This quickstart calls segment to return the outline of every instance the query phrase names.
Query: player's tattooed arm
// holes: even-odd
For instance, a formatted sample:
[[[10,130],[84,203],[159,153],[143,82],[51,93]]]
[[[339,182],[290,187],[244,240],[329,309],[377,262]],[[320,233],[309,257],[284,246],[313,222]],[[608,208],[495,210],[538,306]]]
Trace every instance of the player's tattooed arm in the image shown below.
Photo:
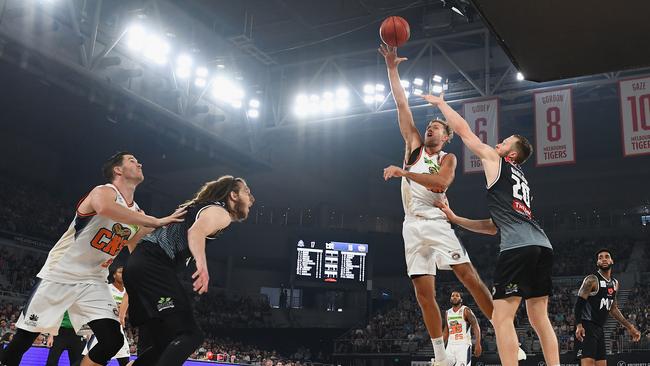
[[[590,275],[585,278],[578,292],[578,296],[586,300],[587,300],[590,294],[594,292],[597,288],[598,284],[598,280],[596,276],[594,275]]]
[[[465,318],[470,324],[472,335],[476,338],[476,342],[474,350],[474,357],[478,357],[482,354],[481,337],[481,331],[480,326],[476,317],[472,310],[466,307],[464,312]]]
[[[609,313],[622,325],[627,329],[631,336],[633,341],[636,342],[640,340],[641,335],[634,325],[627,320],[623,315],[618,307],[616,299],[615,300]]]
[[[598,278],[594,275],[588,275],[584,280],[578,292],[578,298],[574,310],[574,314],[576,326],[576,330],[575,334],[578,341],[583,341],[586,332],[582,324],[581,315],[587,300],[591,293],[592,293],[597,289],[598,283]]]
[[[445,344],[447,344],[449,336],[449,331],[446,316],[446,312],[443,312],[442,318],[443,328],[443,340]]]

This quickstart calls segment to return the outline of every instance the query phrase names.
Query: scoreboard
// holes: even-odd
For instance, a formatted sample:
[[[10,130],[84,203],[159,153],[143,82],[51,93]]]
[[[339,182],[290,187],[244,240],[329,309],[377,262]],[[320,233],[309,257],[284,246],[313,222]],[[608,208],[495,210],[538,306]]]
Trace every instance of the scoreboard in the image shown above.
[[[315,282],[334,283],[357,283],[361,284],[366,282],[367,270],[366,265],[368,253],[368,245],[364,244],[330,241],[317,241],[305,240],[299,239],[296,244],[296,265],[294,273],[297,280],[303,280]]]

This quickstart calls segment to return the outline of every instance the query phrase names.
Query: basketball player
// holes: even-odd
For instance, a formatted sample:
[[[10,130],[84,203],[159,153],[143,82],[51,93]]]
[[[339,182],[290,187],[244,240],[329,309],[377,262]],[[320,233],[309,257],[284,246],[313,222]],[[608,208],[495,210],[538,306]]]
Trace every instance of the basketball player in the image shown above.
[[[96,187],[77,204],[74,218],[68,229],[50,251],[43,267],[37,275],[38,280],[17,322],[18,331],[6,350],[0,363],[9,366],[18,366],[23,355],[40,333],[58,334],[58,330],[67,309],[71,324],[78,331],[83,324],[89,324],[99,343],[82,360],[81,365],[104,365],[122,346],[123,340],[113,299],[106,283],[109,264],[129,239],[137,240],[139,226],[157,227],[181,221],[185,211],[180,211],[161,219],[143,214],[133,199],[135,188],[144,180],[142,166],[131,153],[121,152],[111,157],[103,166],[104,177],[111,183]]]
[[[450,301],[452,308],[448,309],[446,313],[446,323],[443,332],[444,339],[447,343],[446,352],[455,356],[456,362],[455,366],[470,366],[472,354],[472,342],[471,335],[474,334],[476,338],[476,344],[473,355],[479,358],[482,352],[481,341],[481,330],[478,321],[470,308],[464,305],[460,292],[454,291],[451,295]]]
[[[491,295],[471,263],[468,254],[459,241],[444,214],[433,205],[434,200],[443,198],[447,189],[454,180],[456,164],[456,156],[442,151],[443,146],[453,137],[453,129],[441,120],[433,120],[428,124],[424,140],[417,129],[404,90],[401,85],[397,66],[407,59],[398,57],[395,48],[382,45],[378,51],[385,57],[392,92],[398,111],[399,128],[405,142],[404,168],[390,166],[384,169],[384,179],[402,178],[401,186],[405,215],[403,232],[407,270],[414,286],[417,300],[422,311],[424,322],[433,343],[435,361],[441,365],[454,364],[453,360],[447,360],[442,333],[442,321],[440,311],[435,298],[435,277],[437,268],[452,270],[464,286],[468,289],[487,318],[491,320],[493,308]]]
[[[619,288],[619,282],[613,277],[611,273],[614,262],[609,249],[600,249],[596,254],[596,265],[598,269],[595,273],[587,276],[580,287],[574,310],[576,322],[577,357],[581,359],[581,366],[607,366],[605,341],[603,327],[610,313],[622,325],[628,330],[634,342],[639,341],[641,335],[634,325],[627,321],[618,308],[616,300],[616,294]]]
[[[122,279],[123,266],[117,266],[112,273],[113,281],[108,286],[118,309],[122,333],[124,342],[121,348],[112,358],[117,360],[120,366],[124,366],[128,364],[130,356],[129,343],[123,329],[124,324],[122,316],[123,312],[121,307],[125,305],[123,300],[126,295],[126,293]],[[97,344],[97,339],[93,334],[88,341],[82,353],[85,355]]]
[[[188,212],[185,222],[172,224],[158,229],[145,237],[141,243],[129,242],[131,253],[124,272],[125,285],[129,296],[129,318],[131,324],[147,330],[154,345],[139,355],[133,365],[182,365],[185,361],[203,342],[203,335],[193,315],[192,302],[176,275],[176,270],[187,267],[193,258],[196,268],[193,276],[193,290],[200,295],[208,291],[209,281],[206,254],[206,243],[214,240],[216,236],[233,222],[239,222],[245,220],[254,201],[251,191],[243,179],[224,175],[215,181],[205,183],[192,199],[180,206]]]
[[[519,352],[517,336],[514,325],[514,318],[522,298],[526,300],[526,307],[530,323],[540,339],[546,363],[550,366],[559,366],[559,353],[557,339],[548,316],[548,298],[552,291],[551,270],[553,259],[552,247],[545,233],[532,216],[531,207],[531,190],[520,166],[532,154],[532,147],[526,138],[520,135],[514,135],[507,138],[493,148],[483,142],[474,134],[465,120],[444,101],[443,96],[426,95],[422,96],[426,101],[439,108],[452,128],[461,138],[466,146],[481,159],[487,183],[487,198],[491,219],[483,220],[472,220],[461,218],[461,225],[471,230],[494,226],[491,230],[499,229],[501,239],[499,256],[494,275],[493,295],[494,299],[494,311],[492,320],[495,330],[499,355],[503,366],[517,365]]]

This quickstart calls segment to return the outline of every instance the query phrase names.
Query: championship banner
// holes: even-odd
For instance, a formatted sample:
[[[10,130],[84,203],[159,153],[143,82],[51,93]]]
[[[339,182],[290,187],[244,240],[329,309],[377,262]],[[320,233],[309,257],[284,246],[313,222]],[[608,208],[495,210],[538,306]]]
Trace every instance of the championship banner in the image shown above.
[[[620,81],[619,84],[619,90],[621,110],[621,124],[623,140],[623,148],[624,156],[650,154],[650,77]]]
[[[572,103],[572,93],[570,88],[534,93],[535,127],[536,150],[537,166],[545,166],[571,163],[575,163],[575,150],[574,127]]]
[[[472,131],[477,135],[482,142],[491,146],[495,146],[498,142],[498,129],[499,105],[498,98],[486,99],[478,101],[464,103],[463,108],[463,114]],[[464,173],[472,173],[479,172],[483,170],[481,159],[464,146],[463,151]]]

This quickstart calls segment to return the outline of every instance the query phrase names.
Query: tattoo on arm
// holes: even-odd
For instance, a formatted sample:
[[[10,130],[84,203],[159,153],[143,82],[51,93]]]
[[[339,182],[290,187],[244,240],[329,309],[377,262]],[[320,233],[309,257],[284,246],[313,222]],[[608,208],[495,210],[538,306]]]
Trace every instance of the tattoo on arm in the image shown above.
[[[476,337],[477,341],[480,342],[481,336],[480,330],[480,326],[476,317],[471,309],[467,308],[465,308],[465,316],[470,325],[474,337]]]
[[[591,275],[587,277],[586,277],[581,286],[578,293],[578,296],[584,298],[582,299],[587,299],[592,292],[597,288],[598,280],[595,275]]]
[[[618,301],[614,301],[610,313],[619,323],[625,327],[627,327],[631,326],[631,324],[623,315],[618,307],[617,302]]]

